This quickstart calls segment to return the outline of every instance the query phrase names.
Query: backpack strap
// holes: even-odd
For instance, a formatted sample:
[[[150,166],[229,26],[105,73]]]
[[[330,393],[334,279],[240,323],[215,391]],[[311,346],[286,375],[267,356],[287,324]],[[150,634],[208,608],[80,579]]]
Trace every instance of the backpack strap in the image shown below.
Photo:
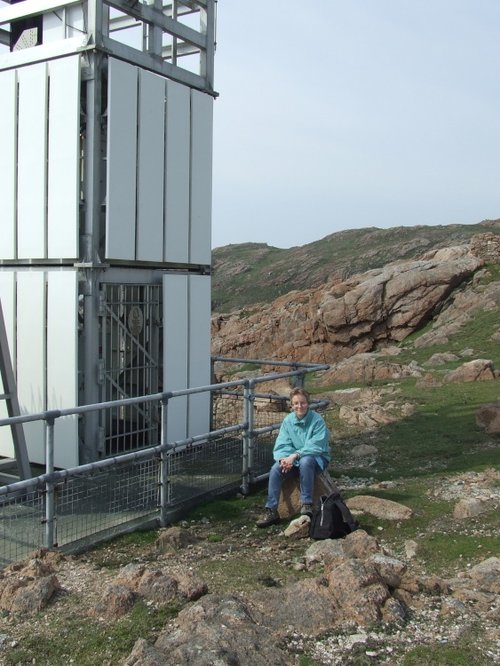
[[[339,509],[342,515],[343,520],[349,527],[353,532],[359,528],[359,524],[352,515],[352,514],[339,494],[335,499],[335,504]]]
[[[335,494],[335,493],[340,495],[340,492],[335,482],[329,473],[327,469],[321,471],[318,475],[323,481],[325,486],[330,494]]]

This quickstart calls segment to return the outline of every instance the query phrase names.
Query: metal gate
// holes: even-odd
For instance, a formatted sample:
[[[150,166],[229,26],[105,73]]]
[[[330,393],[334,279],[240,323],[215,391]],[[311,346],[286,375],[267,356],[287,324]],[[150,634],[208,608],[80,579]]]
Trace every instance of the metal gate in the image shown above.
[[[102,301],[101,318],[100,381],[103,385],[102,400],[109,401],[161,392],[161,365],[162,291],[160,285],[103,284],[101,292]],[[101,430],[104,440],[104,454],[109,456],[158,444],[159,421],[158,406],[151,402],[123,406],[111,409],[101,414]]]

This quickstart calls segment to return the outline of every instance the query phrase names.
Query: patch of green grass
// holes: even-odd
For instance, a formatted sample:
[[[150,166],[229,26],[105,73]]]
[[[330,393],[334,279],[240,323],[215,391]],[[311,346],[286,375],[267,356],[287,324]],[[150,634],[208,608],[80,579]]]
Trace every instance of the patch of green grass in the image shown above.
[[[476,562],[478,558],[485,559],[498,554],[498,538],[493,537],[455,533],[443,533],[428,534],[421,542],[419,549],[419,558],[424,564],[428,573],[437,573],[441,574],[450,572],[454,567],[458,566],[462,569],[468,564]]]
[[[450,471],[471,470],[485,464],[494,464],[499,462],[498,450],[491,449],[491,437],[476,425],[475,416],[480,406],[493,400],[497,393],[498,389],[493,382],[473,382],[466,384],[451,384],[428,390],[425,394],[419,393],[415,397],[418,401],[416,412],[410,417],[389,425],[383,429],[382,441],[378,440],[377,444],[380,448],[380,463],[392,467],[392,473],[398,476],[413,476],[433,469]],[[412,389],[404,392],[406,398],[411,399]]]
[[[142,638],[149,640],[154,639],[167,622],[178,613],[178,608],[151,609],[139,601],[125,618],[104,623],[76,617],[66,618],[64,625],[59,632],[50,631],[50,636],[41,632],[25,638],[19,646],[9,650],[3,663],[7,666],[16,666],[35,663],[41,666],[67,666],[70,662],[80,666],[93,666],[97,663],[120,663],[130,652],[136,640]]]
[[[373,536],[383,535],[384,539],[402,546],[405,540],[415,538],[416,535],[426,533],[438,518],[451,513],[453,504],[452,502],[430,500],[426,493],[427,485],[423,484],[419,486],[410,482],[409,487],[396,491],[383,491],[369,490],[361,493],[389,500],[402,504],[412,509],[413,513],[410,519],[397,521],[383,520],[368,514],[363,514],[359,520],[362,528]],[[354,491],[344,493],[345,498],[358,494]]]
[[[228,521],[234,524],[240,524],[245,522],[249,509],[256,508],[257,500],[251,496],[250,497],[227,499],[216,499],[191,510],[185,519],[195,521],[207,518],[212,522]]]
[[[158,534],[157,530],[153,529],[149,529],[145,530],[139,530],[120,535],[109,541],[97,545],[91,549],[94,552],[108,548],[112,545],[118,548],[125,548],[133,546],[142,547],[154,544],[157,538]]]
[[[299,666],[321,666],[321,662],[319,662],[313,659],[306,655],[300,655],[299,660]]]
[[[397,521],[382,520],[368,514],[363,514],[359,519],[362,529],[374,536],[383,538],[385,542],[389,542],[396,551],[404,552],[404,542],[410,539],[418,542],[418,558],[425,566],[427,572],[447,576],[479,560],[496,555],[499,545],[497,535],[500,529],[500,512],[496,510],[485,511],[476,518],[458,521],[452,517],[456,500],[444,500],[434,497],[433,488],[441,482],[441,475],[428,475],[401,480],[395,488],[363,491],[362,493],[400,503],[412,509],[414,514],[409,519]],[[348,498],[359,493],[354,490],[344,492],[344,497]]]
[[[240,310],[239,315],[238,314],[239,319],[245,319],[250,317],[258,311],[254,309],[254,310],[243,308],[244,309]]]
[[[236,590],[246,593],[251,593],[257,590],[273,587],[280,587],[285,585],[290,576],[290,572],[270,553],[268,559],[255,561],[246,554],[240,555],[233,550],[232,557],[225,559],[207,559],[200,565],[198,572],[202,579],[210,580],[210,592],[217,593],[229,590]],[[301,571],[293,573],[297,578],[314,577],[314,572]]]
[[[413,648],[405,655],[400,663],[403,666],[438,666],[491,666],[492,662],[491,657],[486,654],[487,647],[484,643],[484,639],[479,635],[478,629],[472,628],[452,644],[444,643],[436,643],[428,645],[419,645]]]
[[[222,535],[214,533],[207,535],[207,541],[213,543],[217,543],[223,541],[224,537]]]
[[[336,473],[353,475],[353,459],[350,452],[355,444],[364,443],[373,445],[377,448],[376,463],[363,469],[363,458],[355,466],[357,475],[385,479],[423,475],[438,471],[454,472],[465,470],[476,470],[488,465],[500,465],[500,449],[492,437],[476,425],[476,414],[482,405],[497,400],[499,386],[493,381],[448,384],[423,390],[417,387],[414,378],[398,382],[399,389],[398,402],[410,402],[417,407],[413,415],[364,434],[335,422],[335,411],[327,416],[334,439],[333,443],[334,465]]]

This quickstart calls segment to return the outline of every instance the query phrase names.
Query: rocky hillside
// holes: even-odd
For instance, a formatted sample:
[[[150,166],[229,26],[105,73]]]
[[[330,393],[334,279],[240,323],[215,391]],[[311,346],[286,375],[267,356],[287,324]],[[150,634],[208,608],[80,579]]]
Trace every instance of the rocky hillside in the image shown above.
[[[385,229],[370,228],[344,231],[332,234],[318,241],[289,249],[281,249],[262,244],[250,243],[224,246],[213,250],[212,309],[218,313],[226,313],[234,309],[251,308],[256,303],[269,302],[291,291],[318,287],[326,282],[341,283],[356,274],[382,267],[392,261],[416,259],[431,251],[470,242],[471,236],[488,232],[500,235],[500,220],[487,220],[475,225],[422,226]]]
[[[432,322],[443,310],[453,312],[455,328],[484,308],[500,310],[500,285],[497,267],[500,260],[500,222],[489,225],[491,231],[473,235],[467,242],[429,250],[412,259],[400,259],[341,280],[335,271],[333,277],[316,286],[290,291],[268,303],[250,305],[227,314],[214,314],[212,322],[212,352],[216,355],[243,358],[260,358],[329,363],[335,363],[356,354],[375,351],[402,341]],[[382,249],[368,239],[366,231],[364,242],[379,262],[384,255]],[[418,242],[415,237],[406,245],[426,245],[427,228]],[[312,253],[309,264],[319,263],[318,254]],[[403,253],[404,244],[400,243],[398,252]],[[306,248],[296,249],[306,255]],[[319,279],[319,272],[309,280]],[[349,270],[354,271],[354,259]],[[366,262],[369,253],[363,255]],[[481,274],[485,279],[482,285]]]

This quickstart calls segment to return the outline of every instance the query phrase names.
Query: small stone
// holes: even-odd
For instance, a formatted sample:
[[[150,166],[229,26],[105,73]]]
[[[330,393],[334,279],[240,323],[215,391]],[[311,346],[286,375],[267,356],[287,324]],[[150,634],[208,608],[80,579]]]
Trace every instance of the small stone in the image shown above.
[[[417,542],[414,540],[408,540],[404,542],[405,553],[407,558],[409,559],[413,559],[417,554],[419,546]]]

